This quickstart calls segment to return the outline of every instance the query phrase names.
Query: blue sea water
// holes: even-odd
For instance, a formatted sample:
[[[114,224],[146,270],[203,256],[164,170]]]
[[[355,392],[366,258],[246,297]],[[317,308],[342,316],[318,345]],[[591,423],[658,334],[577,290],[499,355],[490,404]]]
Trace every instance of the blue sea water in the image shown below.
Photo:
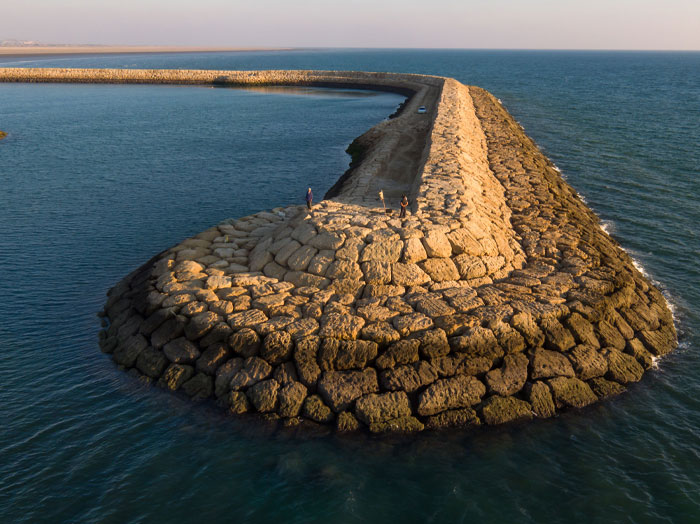
[[[700,522],[700,217],[700,53],[353,50],[308,50],[279,52],[64,57],[32,60],[0,58],[0,66],[243,69],[347,69],[441,74],[488,89],[501,100],[600,217],[605,228],[623,245],[670,299],[677,321],[681,346],[626,394],[581,411],[523,426],[473,432],[429,433],[405,437],[294,435],[253,428],[207,404],[199,404],[142,384],[117,369],[97,348],[98,312],[110,285],[157,252],[226,218],[299,201],[309,184],[320,197],[348,165],[344,150],[353,138],[394,111],[402,97],[386,94],[318,91],[282,94],[188,87],[0,84],[0,128],[9,133],[0,148],[0,522],[575,522]]]

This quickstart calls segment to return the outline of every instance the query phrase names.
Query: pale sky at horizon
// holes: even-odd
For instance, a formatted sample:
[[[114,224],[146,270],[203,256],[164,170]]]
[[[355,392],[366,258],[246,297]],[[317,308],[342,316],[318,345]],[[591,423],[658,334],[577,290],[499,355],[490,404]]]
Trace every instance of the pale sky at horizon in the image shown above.
[[[387,47],[438,48],[585,49],[700,50],[700,0],[433,0],[429,3],[412,0],[299,0],[292,2],[281,0],[258,0],[254,3],[229,0],[1,0],[0,39],[34,40],[52,44],[156,45],[247,47]]]

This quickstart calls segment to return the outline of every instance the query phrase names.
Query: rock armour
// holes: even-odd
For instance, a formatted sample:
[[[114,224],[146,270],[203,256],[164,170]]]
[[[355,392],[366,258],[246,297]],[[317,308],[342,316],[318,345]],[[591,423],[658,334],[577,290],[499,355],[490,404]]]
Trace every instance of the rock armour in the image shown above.
[[[671,314],[661,293],[636,269],[628,255],[600,227],[598,221],[503,107],[486,91],[437,77],[339,72],[158,72],[153,77],[157,83],[248,82],[328,85],[342,82],[436,96],[420,168],[410,189],[415,204],[411,216],[399,220],[368,201],[367,183],[390,152],[393,130],[410,125],[413,109],[373,129],[376,138],[362,165],[342,186],[336,197],[320,202],[310,215],[301,205],[274,209],[219,224],[154,257],[110,290],[105,308],[106,329],[100,333],[100,346],[119,366],[161,386],[197,398],[214,398],[234,414],[257,413],[291,426],[303,423],[333,424],[340,432],[367,428],[374,432],[401,431],[498,424],[553,416],[562,409],[579,408],[622,391],[677,343]],[[89,81],[90,75],[20,72],[25,81],[35,73],[37,81]],[[94,81],[146,81],[147,73],[118,73],[116,78],[100,71]],[[4,70],[0,78],[20,80]]]

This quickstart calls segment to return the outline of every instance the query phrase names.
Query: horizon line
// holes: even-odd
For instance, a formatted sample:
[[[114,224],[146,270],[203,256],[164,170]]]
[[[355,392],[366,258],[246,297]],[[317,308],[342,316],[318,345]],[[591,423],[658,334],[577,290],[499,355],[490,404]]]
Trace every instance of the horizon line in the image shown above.
[[[84,50],[133,49],[153,50],[151,52],[166,51],[175,52],[179,51],[220,52],[273,51],[312,50],[433,50],[456,51],[462,50],[489,51],[571,51],[596,52],[700,52],[700,49],[642,48],[573,48],[524,47],[520,48],[512,47],[437,47],[390,46],[250,46],[188,45],[155,45],[133,44],[45,44],[41,43],[36,45],[0,45],[0,55],[4,50],[30,53],[33,50],[44,50],[79,49]],[[11,41],[19,41],[14,39],[7,39]]]

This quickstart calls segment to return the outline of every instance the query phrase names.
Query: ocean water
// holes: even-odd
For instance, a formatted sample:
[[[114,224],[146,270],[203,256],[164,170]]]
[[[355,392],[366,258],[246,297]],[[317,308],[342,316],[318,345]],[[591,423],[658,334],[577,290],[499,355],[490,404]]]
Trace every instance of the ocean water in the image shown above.
[[[10,133],[0,148],[0,523],[65,522],[575,522],[700,522],[700,204],[700,53],[330,50],[279,52],[68,57],[34,60],[0,58],[0,66],[262,69],[345,69],[433,73],[487,88],[501,100],[599,216],[603,224],[670,299],[679,329],[680,347],[624,395],[577,412],[523,426],[386,437],[271,432],[224,415],[215,407],[145,386],[120,371],[97,349],[98,312],[108,288],[153,254],[221,220],[300,200],[308,184],[319,198],[347,168],[345,149],[352,139],[393,112],[402,99],[390,94],[324,91],[278,94],[195,87],[0,84],[0,129]]]

